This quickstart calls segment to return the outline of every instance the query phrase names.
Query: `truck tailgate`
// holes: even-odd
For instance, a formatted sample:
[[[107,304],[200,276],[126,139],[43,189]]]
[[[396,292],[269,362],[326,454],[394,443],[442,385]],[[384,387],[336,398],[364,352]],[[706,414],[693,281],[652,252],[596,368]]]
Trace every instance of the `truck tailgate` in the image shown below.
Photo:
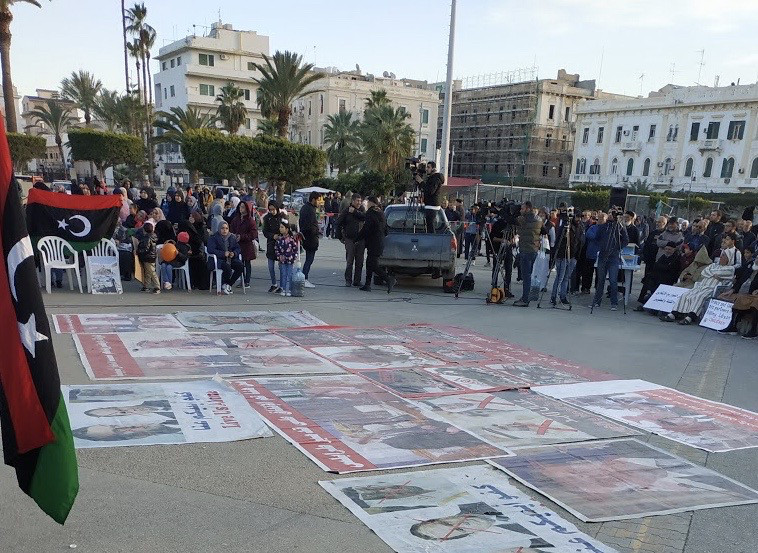
[[[384,249],[382,257],[388,260],[403,260],[426,261],[433,263],[439,263],[450,259],[451,235],[443,234],[416,233],[414,234],[389,232],[385,239]]]

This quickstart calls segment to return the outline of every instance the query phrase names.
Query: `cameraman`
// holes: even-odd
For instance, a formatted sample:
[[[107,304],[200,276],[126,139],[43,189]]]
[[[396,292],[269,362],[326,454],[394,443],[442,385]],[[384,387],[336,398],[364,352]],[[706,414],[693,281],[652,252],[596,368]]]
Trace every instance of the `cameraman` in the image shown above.
[[[444,178],[441,174],[437,172],[435,162],[429,161],[426,165],[426,178],[424,178],[417,172],[415,176],[415,180],[417,184],[421,189],[421,200],[424,206],[424,210],[426,223],[426,229],[428,233],[435,233],[434,225],[436,210],[440,209],[440,197],[441,189],[444,184]]]
[[[513,250],[515,243],[515,237],[517,233],[517,225],[514,210],[515,204],[504,203],[499,210],[495,210],[497,217],[492,225],[490,233],[490,237],[493,244],[494,254],[494,260],[492,270],[492,281],[495,282],[495,276],[500,268],[498,265],[498,256],[502,248],[503,254],[500,260],[503,266],[504,273],[503,286],[506,298],[514,297],[510,291],[513,263],[514,263]]]
[[[567,295],[570,282],[580,253],[582,240],[582,227],[580,221],[575,217],[573,208],[568,208],[564,205],[559,212],[559,225],[560,230],[559,237],[556,242],[555,255],[556,278],[552,290],[550,302],[553,306],[557,306],[557,300],[563,305],[570,305]]]

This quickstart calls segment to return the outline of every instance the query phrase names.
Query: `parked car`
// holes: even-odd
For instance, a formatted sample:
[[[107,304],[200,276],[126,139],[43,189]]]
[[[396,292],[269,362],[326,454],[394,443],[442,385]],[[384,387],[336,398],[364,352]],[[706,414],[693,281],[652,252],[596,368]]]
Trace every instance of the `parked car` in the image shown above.
[[[453,278],[455,274],[457,240],[442,209],[435,210],[434,233],[427,233],[424,208],[420,206],[404,205],[389,205],[385,210],[388,234],[385,239],[383,254],[378,263],[393,274],[416,276],[428,274],[435,278],[442,277],[444,281]]]
[[[53,191],[57,188],[58,185],[62,185],[65,190],[66,195],[67,194],[71,194],[71,181],[63,180],[57,180],[53,181],[50,187]]]

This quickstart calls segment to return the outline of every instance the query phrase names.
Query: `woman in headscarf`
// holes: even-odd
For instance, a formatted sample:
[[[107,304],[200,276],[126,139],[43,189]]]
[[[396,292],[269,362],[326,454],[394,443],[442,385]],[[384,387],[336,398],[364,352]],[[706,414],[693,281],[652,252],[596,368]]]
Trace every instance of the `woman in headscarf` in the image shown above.
[[[240,202],[230,224],[230,229],[235,235],[240,245],[244,268],[243,275],[244,285],[249,287],[251,276],[252,260],[256,259],[257,255],[257,248],[258,232],[254,217],[252,215],[253,207],[251,202]]]
[[[176,241],[176,235],[172,223],[166,220],[162,210],[160,208],[156,208],[151,212],[151,217],[155,222],[154,232],[156,233],[157,240],[157,244],[164,244],[166,241],[171,240]]]
[[[234,195],[229,200],[230,204],[229,208],[224,214],[224,219],[230,222],[235,215],[237,210],[237,208],[241,201],[239,196]]]
[[[154,198],[151,197],[151,191],[148,187],[143,187],[140,191],[140,197],[136,202],[138,209],[145,212],[145,213],[149,214],[157,207],[157,203]]]
[[[223,205],[217,201],[212,204],[210,209],[208,221],[210,229],[211,234],[215,234],[218,232],[218,228],[221,222],[224,222],[223,215]]]
[[[190,215],[190,222],[199,236],[201,237],[203,244],[207,244],[208,239],[209,235],[208,228],[205,222],[205,220],[201,213],[197,212],[192,212]]]
[[[188,243],[190,250],[188,258],[191,285],[195,289],[204,290],[208,290],[209,278],[208,268],[206,264],[205,247],[204,224],[202,221],[202,217],[198,212],[194,212],[189,220],[182,221],[178,224],[177,231],[177,237],[181,232],[186,232],[189,237]],[[195,221],[198,215],[202,226],[200,233]]]
[[[186,200],[186,204],[190,213],[197,211],[201,211],[202,213],[202,208],[200,203],[194,195],[187,195]]]
[[[276,260],[275,247],[276,241],[279,237],[279,227],[281,223],[288,224],[288,219],[286,213],[279,210],[278,204],[274,201],[268,202],[268,212],[263,218],[263,233],[267,240],[266,254],[271,281],[271,285],[268,291],[278,293],[282,291],[281,288],[277,287],[275,265]]]
[[[121,223],[124,223],[130,214],[130,210],[127,189],[123,188],[114,188],[113,193],[115,195],[120,195],[122,199],[122,204],[119,213],[119,219]]]
[[[167,216],[166,218],[173,224],[177,224],[181,221],[186,221],[189,217],[190,209],[186,202],[183,194],[181,190],[176,190],[172,200],[170,200]]]

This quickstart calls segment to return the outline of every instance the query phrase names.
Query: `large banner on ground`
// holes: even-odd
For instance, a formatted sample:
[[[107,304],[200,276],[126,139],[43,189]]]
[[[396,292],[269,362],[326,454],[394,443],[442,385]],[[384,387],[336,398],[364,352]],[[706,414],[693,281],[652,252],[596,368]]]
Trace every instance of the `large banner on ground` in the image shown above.
[[[529,552],[616,553],[613,549],[593,539],[510,484],[505,476],[486,466],[473,466],[376,475],[319,482],[321,486],[348,509],[392,548],[405,553],[503,553]]]
[[[758,413],[689,395],[676,390],[641,380],[618,380],[614,381],[581,383],[565,386],[542,386],[535,389],[538,393],[558,399],[581,408],[690,446],[713,452],[721,452],[754,447],[758,447]]]
[[[186,329],[191,331],[214,332],[260,332],[278,328],[321,326],[327,324],[306,311],[246,311],[242,312],[180,312],[176,314],[177,318]]]
[[[442,419],[498,447],[512,448],[603,439],[634,435],[639,433],[621,425],[529,390],[512,391],[485,394],[462,394],[424,400],[416,402]]]
[[[344,372],[341,368],[309,351],[289,343],[281,337],[267,333],[225,334],[202,334],[182,332],[155,333],[139,332],[127,332],[122,334],[84,334],[74,335],[74,341],[88,375],[93,379],[125,379],[207,377],[215,375],[232,376],[286,374],[327,374]]]
[[[718,507],[758,503],[758,492],[720,474],[633,439],[543,446],[518,450],[518,456],[492,460],[491,464],[506,471],[511,476],[555,502],[585,522],[598,522],[635,518]]]
[[[173,315],[167,314],[59,314],[53,316],[53,322],[57,333],[78,333],[97,334],[135,332],[151,332],[155,333],[174,332],[180,332],[186,330]]]
[[[203,381],[139,384],[115,384],[72,386],[62,386],[67,405],[76,448],[81,448],[233,441],[273,435],[264,422],[238,392],[219,382],[208,380]]]
[[[495,447],[443,421],[356,375],[339,376],[268,378],[235,380],[231,383],[277,431],[324,470],[342,473],[474,460],[510,454],[507,450]]]

